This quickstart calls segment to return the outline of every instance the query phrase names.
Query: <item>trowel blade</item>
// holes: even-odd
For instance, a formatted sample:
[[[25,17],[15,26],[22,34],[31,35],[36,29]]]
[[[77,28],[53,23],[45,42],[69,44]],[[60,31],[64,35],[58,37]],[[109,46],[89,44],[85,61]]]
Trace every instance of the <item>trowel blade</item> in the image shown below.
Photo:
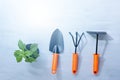
[[[49,52],[50,51],[54,53],[62,53],[64,49],[64,42],[62,32],[58,29],[56,29],[53,33],[51,37],[49,48]]]

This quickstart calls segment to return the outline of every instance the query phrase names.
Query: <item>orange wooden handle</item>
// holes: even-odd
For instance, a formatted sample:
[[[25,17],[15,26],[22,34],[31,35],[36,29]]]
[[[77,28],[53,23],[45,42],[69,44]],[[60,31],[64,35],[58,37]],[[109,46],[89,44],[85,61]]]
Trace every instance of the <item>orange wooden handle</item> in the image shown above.
[[[78,54],[77,53],[73,53],[72,58],[72,72],[74,75],[77,71],[78,67]]]
[[[96,74],[98,73],[99,69],[99,54],[93,54],[93,59],[94,57],[93,62],[93,73]]]
[[[58,62],[59,54],[55,53],[53,54],[52,67],[52,74],[55,74],[57,70]]]

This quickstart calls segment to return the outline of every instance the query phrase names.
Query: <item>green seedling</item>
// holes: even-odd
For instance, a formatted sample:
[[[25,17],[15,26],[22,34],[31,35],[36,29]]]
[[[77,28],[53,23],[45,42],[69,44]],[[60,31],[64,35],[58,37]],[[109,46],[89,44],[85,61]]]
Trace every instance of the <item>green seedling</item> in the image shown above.
[[[38,45],[34,43],[35,44],[27,44],[27,45],[20,40],[19,39],[18,44],[19,50],[15,50],[14,55],[16,57],[16,61],[19,62],[21,62],[24,58],[25,62],[30,62],[31,63],[36,61],[36,60],[39,56],[39,52]]]

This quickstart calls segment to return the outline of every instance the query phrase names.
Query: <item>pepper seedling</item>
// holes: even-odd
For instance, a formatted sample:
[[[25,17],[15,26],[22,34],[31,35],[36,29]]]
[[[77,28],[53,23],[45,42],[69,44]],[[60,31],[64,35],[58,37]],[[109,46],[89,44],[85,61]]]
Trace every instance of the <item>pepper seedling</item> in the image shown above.
[[[35,43],[31,44],[27,44],[27,45],[20,40],[19,39],[18,44],[19,50],[15,50],[14,55],[16,57],[16,61],[19,62],[21,62],[24,58],[25,62],[31,62],[29,63],[35,62],[38,57],[39,57],[39,53],[38,44]]]

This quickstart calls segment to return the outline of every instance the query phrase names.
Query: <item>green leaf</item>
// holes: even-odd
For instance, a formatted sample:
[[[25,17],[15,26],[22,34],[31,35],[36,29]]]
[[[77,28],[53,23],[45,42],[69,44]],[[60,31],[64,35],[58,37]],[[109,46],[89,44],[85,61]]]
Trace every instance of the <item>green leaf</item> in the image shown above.
[[[30,57],[29,57],[24,60],[27,62],[32,62],[36,61],[34,58]]]
[[[22,56],[18,56],[20,57],[16,57],[17,62],[21,62],[22,60]]]
[[[39,55],[37,52],[34,52],[33,57],[36,59]]]
[[[21,62],[22,61],[23,53],[25,52],[18,50],[17,49],[14,53],[14,55],[16,58],[17,62]]]
[[[25,56],[29,56],[33,54],[32,52],[28,50],[29,51],[25,51],[24,54]]]
[[[25,53],[23,51],[17,50],[14,52],[14,56],[16,57],[21,56]]]
[[[30,49],[30,51],[34,52],[37,51],[38,47],[38,45],[36,44],[31,44]]]
[[[19,48],[24,51],[26,49],[26,45],[20,40],[19,39],[18,44]]]

